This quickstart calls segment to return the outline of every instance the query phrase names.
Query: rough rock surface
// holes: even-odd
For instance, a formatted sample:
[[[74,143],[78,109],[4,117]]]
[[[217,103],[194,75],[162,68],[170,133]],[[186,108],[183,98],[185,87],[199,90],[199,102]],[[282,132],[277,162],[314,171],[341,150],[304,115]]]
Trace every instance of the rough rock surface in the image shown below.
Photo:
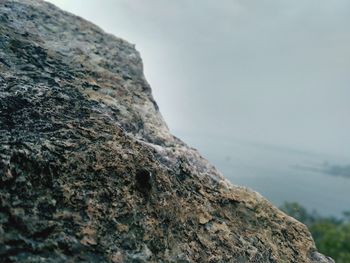
[[[332,262],[332,260],[318,253],[309,232],[305,226],[281,212],[258,194],[248,189],[231,185],[197,152],[170,134],[160,114],[144,76],[140,57],[134,46],[125,41],[108,34],[89,22],[65,12],[46,2],[30,0],[0,0],[0,262],[266,262]]]

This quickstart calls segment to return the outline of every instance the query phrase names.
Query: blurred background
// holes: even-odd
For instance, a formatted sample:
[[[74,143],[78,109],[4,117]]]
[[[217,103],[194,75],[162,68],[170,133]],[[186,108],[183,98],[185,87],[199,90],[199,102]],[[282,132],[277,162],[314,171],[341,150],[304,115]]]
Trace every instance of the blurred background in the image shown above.
[[[49,0],[64,9],[94,22],[106,31],[135,44],[143,59],[145,75],[152,87],[154,96],[172,133],[200,151],[209,160],[233,183],[249,187],[261,193],[276,205],[308,224],[311,229],[317,220],[328,220],[338,229],[349,221],[350,199],[350,5],[349,0],[316,0],[300,1],[278,0],[220,0],[175,0],[103,0]],[[302,210],[306,213],[308,222],[299,216]],[[350,226],[345,240],[350,244]],[[325,231],[332,228],[327,224]]]

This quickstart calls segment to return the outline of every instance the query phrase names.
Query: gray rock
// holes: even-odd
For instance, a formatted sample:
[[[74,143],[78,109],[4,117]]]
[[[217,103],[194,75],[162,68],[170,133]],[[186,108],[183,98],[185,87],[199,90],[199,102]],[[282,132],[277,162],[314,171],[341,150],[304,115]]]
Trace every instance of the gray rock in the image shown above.
[[[1,0],[0,6],[0,262],[295,262],[333,262],[317,252],[310,234],[305,226],[281,212],[256,192],[232,185],[194,149],[171,135],[152,96],[150,87],[144,77],[141,58],[132,44],[108,34],[89,22],[61,10],[46,2],[30,0]]]

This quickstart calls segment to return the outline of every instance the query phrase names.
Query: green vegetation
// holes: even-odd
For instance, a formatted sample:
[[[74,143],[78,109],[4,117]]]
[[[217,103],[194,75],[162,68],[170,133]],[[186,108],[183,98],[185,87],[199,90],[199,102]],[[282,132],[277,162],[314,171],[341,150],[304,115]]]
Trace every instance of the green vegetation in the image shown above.
[[[332,217],[323,217],[314,212],[310,213],[298,203],[293,203],[287,202],[280,207],[281,210],[308,226],[309,229],[315,241],[317,247],[320,252],[328,256],[330,256],[338,263],[350,263],[350,212],[343,212],[344,217],[340,219]]]

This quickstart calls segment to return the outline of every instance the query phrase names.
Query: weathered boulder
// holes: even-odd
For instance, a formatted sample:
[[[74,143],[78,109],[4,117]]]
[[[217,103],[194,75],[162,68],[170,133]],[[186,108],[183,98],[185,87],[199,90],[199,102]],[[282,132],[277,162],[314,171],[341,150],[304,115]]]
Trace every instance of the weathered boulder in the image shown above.
[[[123,40],[105,33],[96,26],[43,1],[27,0],[0,0],[0,262],[267,262],[332,262],[332,260],[318,253],[309,232],[305,226],[277,209],[256,192],[229,184],[197,151],[171,135],[152,96],[150,87],[143,76],[142,61],[134,46]]]

